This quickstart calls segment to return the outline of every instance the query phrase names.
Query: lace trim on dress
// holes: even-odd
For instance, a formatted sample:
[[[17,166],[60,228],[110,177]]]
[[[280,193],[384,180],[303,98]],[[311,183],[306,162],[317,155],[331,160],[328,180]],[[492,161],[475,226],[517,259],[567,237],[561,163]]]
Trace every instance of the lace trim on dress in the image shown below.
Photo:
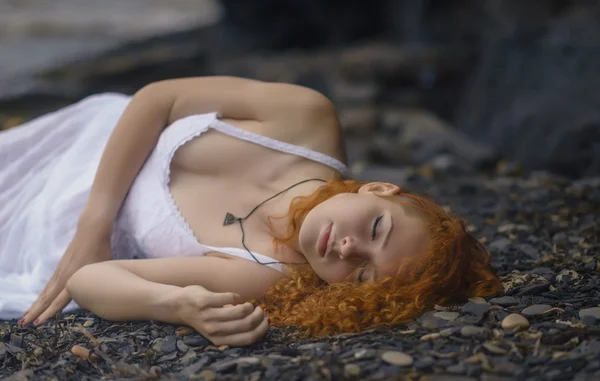
[[[169,186],[171,180],[170,176],[171,162],[177,150],[191,140],[199,136],[204,132],[208,130],[208,126],[207,126],[190,134],[188,134],[175,145],[169,152],[167,156],[167,160],[165,162],[164,175],[164,179],[161,183],[163,184],[164,195],[166,196],[167,202],[170,206],[172,211],[180,225],[186,232],[189,236],[194,238],[198,244],[202,245],[191,228],[189,224],[181,212],[174,199],[170,191]],[[188,121],[188,125],[192,125],[194,122],[194,118],[190,118]],[[217,115],[215,112],[214,116],[216,119]]]

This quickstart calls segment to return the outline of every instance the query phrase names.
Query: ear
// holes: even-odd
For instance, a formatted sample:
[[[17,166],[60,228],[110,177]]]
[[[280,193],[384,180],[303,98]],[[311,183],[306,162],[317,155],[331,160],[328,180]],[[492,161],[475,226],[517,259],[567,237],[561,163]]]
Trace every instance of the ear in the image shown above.
[[[361,194],[372,193],[378,196],[391,196],[400,193],[400,188],[394,184],[383,182],[371,182],[364,185],[359,188],[358,193]]]

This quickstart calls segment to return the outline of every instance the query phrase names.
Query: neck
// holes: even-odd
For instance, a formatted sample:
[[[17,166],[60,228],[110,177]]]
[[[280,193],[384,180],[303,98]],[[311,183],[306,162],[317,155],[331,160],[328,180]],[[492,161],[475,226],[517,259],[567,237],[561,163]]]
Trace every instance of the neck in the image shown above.
[[[324,183],[319,181],[311,181],[300,185],[282,194],[264,205],[265,208],[262,212],[264,223],[274,237],[280,237],[286,234],[289,224],[289,220],[287,215],[289,212],[291,203],[294,198],[300,196],[308,196],[315,192]],[[303,256],[301,251],[297,237],[286,245]],[[268,217],[280,217],[285,215],[285,218],[271,218],[271,224],[269,224]]]

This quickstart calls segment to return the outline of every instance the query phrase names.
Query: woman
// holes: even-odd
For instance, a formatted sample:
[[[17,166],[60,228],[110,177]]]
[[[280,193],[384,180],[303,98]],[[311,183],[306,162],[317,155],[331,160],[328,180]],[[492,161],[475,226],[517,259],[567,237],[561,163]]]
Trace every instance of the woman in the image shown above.
[[[401,191],[397,186],[382,182],[362,183],[348,179],[341,129],[332,104],[322,94],[299,86],[229,77],[208,77],[169,80],[150,84],[131,97],[114,94],[98,95],[0,134],[0,290],[0,319],[21,316],[20,324],[40,324],[61,311],[79,306],[109,320],[149,319],[192,326],[215,344],[248,345],[263,337],[270,324],[300,326],[307,335],[322,335],[408,322],[430,307],[477,295],[490,295],[500,289],[500,282],[490,266],[488,253],[465,229],[464,223],[427,199]]]

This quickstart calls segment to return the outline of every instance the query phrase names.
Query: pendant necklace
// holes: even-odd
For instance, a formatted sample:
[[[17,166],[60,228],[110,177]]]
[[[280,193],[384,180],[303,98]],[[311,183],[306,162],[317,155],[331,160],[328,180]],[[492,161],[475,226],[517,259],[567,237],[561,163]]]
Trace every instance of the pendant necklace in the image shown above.
[[[223,222],[223,226],[231,225],[236,221],[238,221],[242,232],[242,244],[244,247],[256,262],[263,265],[270,264],[278,263],[285,264],[306,264],[309,262],[299,263],[294,263],[278,262],[278,261],[262,263],[259,261],[247,247],[245,243],[245,233],[243,228],[242,221],[246,219],[257,209],[265,203],[281,194],[294,187],[309,181],[318,181],[325,182],[327,181],[317,178],[311,178],[297,183],[289,187],[265,200],[252,209],[248,215],[242,218],[236,216],[231,213],[227,212]]]

